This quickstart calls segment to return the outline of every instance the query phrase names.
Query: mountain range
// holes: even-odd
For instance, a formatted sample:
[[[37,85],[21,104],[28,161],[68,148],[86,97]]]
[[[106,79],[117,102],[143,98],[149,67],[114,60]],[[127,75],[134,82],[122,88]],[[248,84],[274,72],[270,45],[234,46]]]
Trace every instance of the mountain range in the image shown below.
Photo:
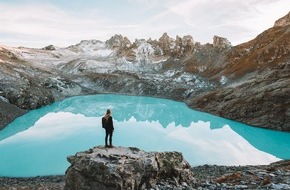
[[[71,96],[79,95],[105,93],[114,93],[167,98],[185,102],[191,108],[259,127],[284,131],[290,131],[290,13],[276,21],[273,27],[266,30],[252,40],[233,47],[226,38],[214,36],[212,43],[202,44],[195,41],[190,35],[173,38],[164,33],[158,40],[147,39],[139,39],[132,42],[127,38],[120,35],[115,35],[105,42],[97,40],[84,40],[77,44],[62,48],[51,45],[40,49],[23,47],[10,47],[0,44],[0,130],[16,118],[29,110],[36,109]]]

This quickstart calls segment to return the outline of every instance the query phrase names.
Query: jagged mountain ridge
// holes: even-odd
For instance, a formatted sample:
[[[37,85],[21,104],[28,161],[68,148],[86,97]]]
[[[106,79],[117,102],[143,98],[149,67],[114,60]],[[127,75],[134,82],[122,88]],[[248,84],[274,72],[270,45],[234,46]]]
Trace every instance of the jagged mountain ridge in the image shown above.
[[[258,126],[263,127],[289,131],[289,87],[289,46],[289,26],[288,15],[275,22],[274,27],[267,30],[249,42],[234,47],[226,38],[215,36],[212,44],[202,44],[195,42],[191,36],[171,38],[165,33],[157,40],[136,40],[132,43],[129,39],[120,35],[115,35],[105,42],[94,40],[86,40],[66,48],[59,48],[51,45],[41,49],[0,47],[0,96],[8,102],[24,109],[34,109],[69,96],[93,93],[118,93],[162,97],[185,101],[193,108]]]
[[[190,105],[209,112],[225,117],[263,127],[289,131],[290,121],[290,67],[290,22],[288,21],[270,28],[259,35],[254,39],[250,41],[234,47],[226,56],[221,67],[216,69],[214,73],[222,74],[228,77],[232,82],[228,85],[224,87],[208,93],[197,98],[190,100]],[[289,14],[284,17],[289,19]]]
[[[162,49],[156,41],[137,40],[133,43],[120,35],[115,35],[105,43],[95,40],[85,40],[76,45],[70,46],[67,48],[56,48],[52,46],[46,47],[41,50],[37,49],[17,48],[13,48],[7,49],[14,54],[13,55],[19,59],[29,63],[35,68],[41,69],[51,73],[56,73],[76,81],[85,79],[83,76],[87,76],[91,79],[97,77],[96,74],[102,74],[112,78],[121,72],[133,79],[138,79],[142,80],[147,79],[151,79],[155,82],[175,83],[178,85],[183,82],[187,82],[191,84],[193,82],[198,83],[199,86],[203,85],[212,86],[213,84],[207,83],[202,80],[201,77],[183,71],[183,68],[178,68],[174,66],[172,70],[164,67],[164,64],[171,56],[165,53],[166,51]],[[96,81],[87,80],[88,85],[82,82],[82,85],[89,86]],[[165,33],[161,39],[166,35],[168,40],[172,40]],[[160,45],[168,43],[161,41]],[[183,53],[184,49],[181,49],[181,53]],[[182,85],[187,87],[188,85],[183,84]]]

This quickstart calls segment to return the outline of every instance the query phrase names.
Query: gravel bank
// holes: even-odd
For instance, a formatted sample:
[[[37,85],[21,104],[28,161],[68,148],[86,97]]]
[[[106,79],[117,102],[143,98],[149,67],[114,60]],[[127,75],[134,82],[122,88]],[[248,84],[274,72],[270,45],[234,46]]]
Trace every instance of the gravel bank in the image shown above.
[[[64,188],[65,182],[65,176],[61,175],[63,176],[45,176],[41,177],[21,178],[16,178],[0,177],[0,190],[61,190]]]
[[[194,167],[192,169],[194,173],[197,180],[196,189],[200,190],[213,189],[219,189],[223,190],[234,189],[279,189],[283,190],[290,189],[290,160],[286,161],[282,161],[273,163],[269,165],[253,166],[226,166],[206,165]],[[29,189],[38,190],[63,190],[65,183],[65,176],[47,176],[43,177],[23,178],[8,178],[4,177],[0,178],[0,190],[31,190]],[[174,190],[174,187],[169,188]]]
[[[273,163],[269,165],[253,166],[210,166],[208,165],[193,167],[193,171],[197,180],[198,185],[197,189],[201,190],[206,189],[290,189],[290,160],[286,161],[282,161]]]

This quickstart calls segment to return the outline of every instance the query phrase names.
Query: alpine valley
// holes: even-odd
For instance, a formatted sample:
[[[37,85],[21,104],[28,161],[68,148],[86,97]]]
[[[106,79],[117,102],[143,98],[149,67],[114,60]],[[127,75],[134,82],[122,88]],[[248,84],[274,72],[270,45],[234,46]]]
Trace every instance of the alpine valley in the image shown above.
[[[186,102],[191,108],[255,126],[284,131],[290,131],[290,11],[287,15],[276,21],[273,27],[268,29],[252,40],[233,47],[226,38],[214,36],[212,44],[202,44],[194,40],[190,35],[173,38],[164,33],[158,40],[136,40],[132,42],[127,38],[117,34],[104,42],[96,40],[84,40],[77,44],[65,48],[61,48],[50,45],[41,49],[21,47],[8,47],[0,44],[0,130],[16,118],[30,110],[58,101],[70,96],[104,93],[112,93],[147,96],[167,98]]]

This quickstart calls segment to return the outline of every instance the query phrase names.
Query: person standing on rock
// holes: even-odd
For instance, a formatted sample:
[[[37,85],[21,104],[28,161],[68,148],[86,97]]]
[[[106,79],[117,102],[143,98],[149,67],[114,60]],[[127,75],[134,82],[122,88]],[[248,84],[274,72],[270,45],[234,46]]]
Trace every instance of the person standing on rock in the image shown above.
[[[112,138],[114,129],[113,122],[111,114],[111,110],[109,108],[106,112],[105,116],[103,117],[102,118],[102,126],[105,130],[106,131],[105,142],[105,146],[107,147],[113,147],[112,142]],[[109,136],[109,146],[108,145],[107,141],[108,139]]]

